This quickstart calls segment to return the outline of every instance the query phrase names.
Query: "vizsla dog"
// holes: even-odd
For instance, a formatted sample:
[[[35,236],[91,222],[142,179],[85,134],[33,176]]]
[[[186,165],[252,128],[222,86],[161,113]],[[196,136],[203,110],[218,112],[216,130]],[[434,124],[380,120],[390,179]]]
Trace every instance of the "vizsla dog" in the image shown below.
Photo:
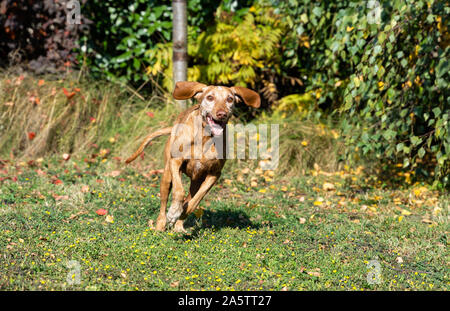
[[[226,147],[226,124],[231,116],[236,103],[243,102],[247,105],[256,108],[260,107],[260,96],[252,90],[242,87],[208,86],[204,84],[195,82],[178,82],[173,93],[174,98],[180,100],[195,98],[199,103],[183,111],[177,118],[174,126],[159,130],[147,136],[138,149],[125,163],[129,163],[138,157],[153,138],[165,135],[171,135],[166,144],[164,154],[165,166],[160,187],[160,210],[155,229],[161,231],[165,229],[167,222],[175,231],[185,232],[183,223],[187,216],[197,208],[200,202],[219,178],[226,160],[224,154]],[[186,174],[191,180],[188,194],[186,198],[181,176],[182,173]],[[166,215],[166,210],[169,193],[173,187],[172,203]]]

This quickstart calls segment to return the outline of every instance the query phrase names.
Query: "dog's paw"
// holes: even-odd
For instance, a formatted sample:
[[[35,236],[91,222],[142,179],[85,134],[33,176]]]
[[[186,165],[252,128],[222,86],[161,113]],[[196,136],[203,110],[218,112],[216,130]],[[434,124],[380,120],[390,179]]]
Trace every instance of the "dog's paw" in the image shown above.
[[[177,220],[174,226],[173,231],[179,233],[187,233],[187,232],[184,227],[184,221],[180,220]]]
[[[172,227],[174,225],[181,215],[183,211],[182,204],[183,203],[172,203],[167,213],[167,221],[168,225]]]

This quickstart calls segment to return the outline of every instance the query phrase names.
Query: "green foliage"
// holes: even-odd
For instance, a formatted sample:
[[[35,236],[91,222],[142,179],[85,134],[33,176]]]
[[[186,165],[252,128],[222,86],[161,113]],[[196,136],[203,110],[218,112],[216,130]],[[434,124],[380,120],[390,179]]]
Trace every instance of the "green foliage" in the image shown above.
[[[135,0],[131,1],[121,0],[92,0],[82,7],[82,13],[95,23],[90,29],[89,35],[82,37],[81,42],[80,61],[87,65],[91,72],[98,75],[105,75],[109,78],[138,84],[149,79],[144,70],[148,65],[148,59],[145,52],[154,48],[158,43],[171,41],[172,33],[172,7],[170,1],[162,0],[149,1],[145,0]],[[188,2],[188,22],[196,33],[200,31],[200,25],[207,25],[210,21],[214,10],[217,5],[211,0],[194,0]]]
[[[449,13],[449,6],[444,9],[443,3],[419,1],[408,3],[397,1],[386,11],[380,24],[371,25],[362,23],[362,16],[357,15],[358,25],[355,25],[355,34],[349,36],[349,44],[344,48],[348,51],[355,45],[360,32],[367,32],[369,42],[358,63],[355,63],[355,71],[349,78],[344,93],[344,102],[340,110],[356,117],[348,136],[348,141],[359,147],[364,154],[372,154],[379,158],[383,157],[395,161],[401,161],[404,167],[428,175],[422,164],[432,164],[435,169],[433,173],[446,184],[450,183],[448,176],[450,172],[450,107],[448,87],[449,75],[448,61],[449,53],[447,28],[441,24],[445,12]],[[354,131],[354,127],[360,127],[361,131]]]
[[[192,28],[189,29],[188,52],[190,59],[190,65],[188,71],[189,80],[213,84],[249,86],[260,90],[268,101],[272,104],[277,98],[277,89],[274,80],[285,78],[284,84],[287,80],[295,84],[298,79],[286,77],[281,69],[283,60],[280,50],[282,36],[288,31],[287,24],[283,22],[279,15],[275,14],[273,9],[253,6],[245,11],[245,16],[242,12],[233,14],[219,7],[216,12],[216,24],[198,35]],[[148,74],[157,75],[163,73],[163,84],[168,90],[172,89],[172,76],[171,43],[157,45],[156,49],[149,50],[147,54],[151,60],[152,64],[148,69]]]
[[[286,15],[292,31],[284,45],[292,48],[286,51],[286,56],[291,55],[286,63],[296,65],[305,83],[306,91],[314,91],[319,103],[324,110],[341,112],[348,144],[360,150],[367,157],[375,156],[380,161],[402,162],[404,167],[425,175],[429,174],[449,185],[450,163],[450,107],[448,86],[449,74],[449,40],[447,18],[450,8],[445,1],[378,1],[379,6],[361,6],[360,2],[344,1],[337,2],[327,1],[315,2],[307,0],[293,0],[288,2],[269,1],[274,5],[278,5],[281,13]]]

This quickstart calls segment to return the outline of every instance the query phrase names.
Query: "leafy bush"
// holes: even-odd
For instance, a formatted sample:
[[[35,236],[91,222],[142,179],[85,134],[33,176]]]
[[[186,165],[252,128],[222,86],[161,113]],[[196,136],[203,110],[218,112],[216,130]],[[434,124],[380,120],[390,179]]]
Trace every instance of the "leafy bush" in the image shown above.
[[[172,9],[171,2],[162,0],[151,1],[143,0],[128,1],[124,0],[94,0],[89,2],[81,9],[84,15],[95,22],[88,35],[84,36],[81,40],[84,52],[80,54],[80,59],[84,61],[92,73],[114,79],[139,84],[149,79],[144,70],[150,64],[145,52],[155,48],[156,44],[170,42],[172,37]],[[188,2],[188,21],[194,31],[200,31],[200,25],[206,25],[212,19],[213,11],[217,5],[213,0],[194,0]]]
[[[291,36],[286,37],[286,46],[292,47],[286,51],[287,62],[297,69],[305,86],[305,92],[313,92],[323,110],[341,112],[348,144],[361,151],[365,157],[375,156],[381,163],[402,161],[404,167],[427,175],[430,168],[435,170],[430,174],[449,184],[450,164],[450,135],[449,130],[450,108],[448,88],[449,72],[449,42],[448,25],[445,21],[450,10],[447,2],[418,0],[400,1],[369,1],[366,6],[350,1],[327,1],[293,0],[288,2],[268,1],[277,6],[281,13],[287,16],[291,29]]]
[[[216,23],[198,35],[192,28],[189,29],[188,52],[190,59],[188,73],[188,79],[213,84],[249,86],[261,92],[270,105],[278,99],[278,90],[284,85],[294,85],[301,80],[288,76],[282,69],[283,64],[281,40],[288,30],[288,26],[279,15],[275,14],[273,9],[257,6],[253,6],[243,11],[232,13],[219,6],[216,12]],[[171,43],[158,44],[156,48],[147,52],[152,64],[148,69],[148,73],[154,75],[163,74],[163,85],[168,89],[172,89],[171,73],[172,67]]]

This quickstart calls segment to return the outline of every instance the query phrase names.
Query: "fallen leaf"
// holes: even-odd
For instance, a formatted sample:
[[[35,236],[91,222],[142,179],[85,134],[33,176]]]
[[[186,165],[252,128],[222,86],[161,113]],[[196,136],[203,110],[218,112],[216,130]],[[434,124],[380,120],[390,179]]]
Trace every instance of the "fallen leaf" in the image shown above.
[[[35,132],[28,132],[28,134],[27,135],[29,140],[33,140],[34,139],[36,135]]]
[[[111,215],[107,215],[105,219],[106,222],[110,223],[114,223],[114,217]]]
[[[98,209],[96,212],[96,214],[102,216],[107,214],[107,210],[103,209]]]
[[[52,195],[56,202],[57,201],[66,200],[70,197],[67,195]]]
[[[180,282],[179,281],[175,281],[169,284],[171,285],[169,286],[174,287],[178,287],[178,286]]]
[[[326,182],[323,185],[323,190],[328,191],[334,191],[335,189],[335,188],[334,184]]]
[[[35,171],[39,176],[43,176],[47,174],[42,170],[40,169],[36,169],[36,171]]]
[[[402,209],[401,214],[405,216],[408,216],[412,214],[411,212],[405,209]]]
[[[152,118],[154,117],[154,113],[152,112],[146,112],[147,115]]]
[[[86,211],[81,211],[75,214],[71,214],[69,218],[67,219],[71,220],[76,218],[81,215],[89,213]]]
[[[202,217],[204,213],[204,209],[200,207],[198,207],[194,212],[194,213],[197,218],[201,218]]]
[[[320,271],[320,270],[321,269],[317,268],[312,271],[308,271],[307,274],[312,276],[319,277],[321,276]]]
[[[422,218],[422,222],[428,224],[433,224],[433,221],[429,220],[431,219],[426,218]]]
[[[63,88],[62,87],[63,92],[67,98],[68,99],[70,99],[77,93],[73,92],[69,92],[67,89]]]
[[[109,174],[113,177],[116,177],[120,175],[121,173],[121,171],[117,170],[113,171]]]
[[[62,158],[66,161],[68,161],[70,158],[71,157],[70,154],[66,153],[65,152],[62,156]]]
[[[300,224],[304,224],[306,221],[306,219],[302,217],[299,219]]]

